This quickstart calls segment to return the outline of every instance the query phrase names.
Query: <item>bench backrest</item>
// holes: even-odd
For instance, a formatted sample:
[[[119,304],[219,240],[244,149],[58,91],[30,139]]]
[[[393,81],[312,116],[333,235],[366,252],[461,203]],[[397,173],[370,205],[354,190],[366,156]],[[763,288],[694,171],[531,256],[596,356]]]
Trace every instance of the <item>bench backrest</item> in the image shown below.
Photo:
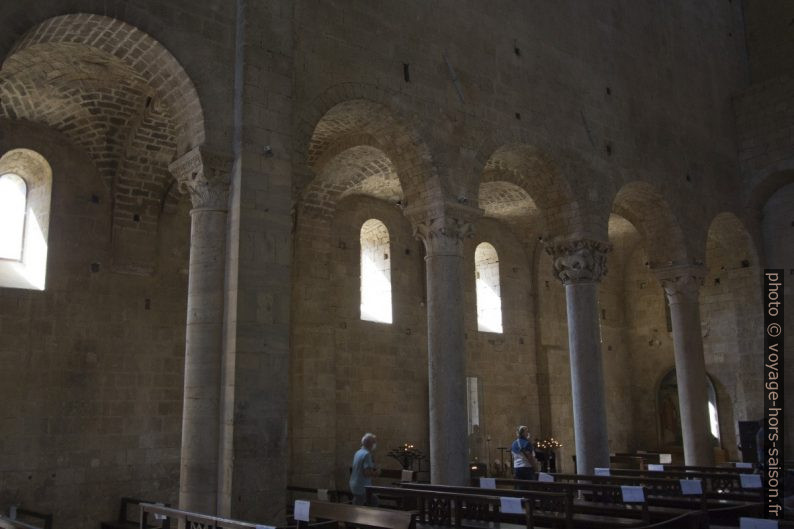
[[[612,469],[611,474],[617,476],[639,476],[651,478],[671,479],[675,480],[686,479],[699,479],[703,482],[703,486],[710,492],[746,492],[753,493],[753,489],[743,489],[741,485],[741,474],[724,472],[720,473],[689,471],[680,471],[666,470],[662,472],[642,470],[626,469]]]
[[[0,529],[42,529],[42,526],[36,526],[17,520],[13,520],[5,516],[0,515]]]
[[[11,521],[21,524],[20,527],[27,525],[39,529],[52,529],[53,525],[53,515],[39,512],[17,506],[15,510],[16,514],[16,518],[13,520],[7,516],[3,516],[4,520]]]
[[[520,486],[527,490],[552,492],[569,491],[574,497],[582,494],[586,494],[589,500],[598,503],[624,504],[622,493],[621,485],[590,482],[547,482],[519,480],[504,478],[496,478],[495,481],[498,487],[500,485],[510,487]],[[502,493],[519,493],[523,491],[519,490],[505,489],[498,489],[500,495],[505,495]],[[473,485],[476,489],[480,484],[473,480]],[[494,489],[478,489],[488,491]]]
[[[149,503],[140,503],[141,511],[139,525],[140,529],[144,529],[147,526],[150,519],[159,515],[165,517],[165,521],[169,522],[173,520],[179,521],[183,521],[185,527],[191,527],[191,523],[201,527],[209,527],[219,529],[256,529],[256,524],[252,523],[186,511]]]
[[[424,487],[430,490],[445,490],[451,492],[479,494],[496,494],[500,496],[521,497],[531,497],[533,492],[567,493],[571,499],[582,496],[592,504],[609,505],[613,506],[605,509],[610,515],[637,518],[644,520],[649,520],[648,503],[624,503],[620,486],[585,483],[567,483],[524,481],[507,479],[496,479],[497,484],[505,484],[510,485],[519,484],[527,488],[524,490],[517,490],[510,488],[486,489],[475,487],[455,487],[440,485],[411,484],[403,483],[403,487],[411,488],[415,487],[420,488]],[[582,512],[590,507],[575,504],[571,507],[573,513]],[[645,496],[647,500],[647,492]]]
[[[651,497],[671,497],[680,498],[684,501],[697,501],[701,510],[706,511],[708,507],[708,498],[704,487],[698,495],[686,495],[682,492],[680,481],[676,480],[659,478],[652,478],[641,476],[586,476],[575,474],[552,474],[556,482],[571,483],[585,479],[595,484],[643,486],[649,496],[648,501],[653,504]]]
[[[753,468],[743,468],[731,466],[724,466],[720,467],[712,466],[677,465],[676,465],[664,465],[664,471],[678,471],[683,472],[688,471],[710,473],[752,473],[756,470]]]
[[[610,466],[617,466],[636,469],[641,469],[646,468],[647,460],[645,457],[634,455],[618,455],[614,454],[610,456]],[[576,455],[571,455],[574,465],[576,464]]]
[[[122,497],[120,501],[120,506],[118,518],[118,522],[121,524],[138,522],[138,518],[140,517],[140,512],[136,512],[135,518],[130,518],[130,511],[129,507],[133,506],[137,507],[144,503],[157,504],[156,502],[129,497]],[[164,506],[169,507],[170,505],[166,503]]]
[[[288,485],[286,489],[289,492],[294,496],[298,494],[303,494],[307,499],[325,501],[318,495],[322,489],[307,487]],[[353,496],[350,491],[340,490],[332,490],[326,489],[328,496],[328,501],[335,502],[347,502],[351,500]]]
[[[414,525],[414,517],[411,512],[360,506],[311,500],[309,514],[312,519],[319,520],[331,520],[348,524],[384,529],[412,529]],[[299,522],[299,527],[303,526]]]
[[[485,522],[525,523],[528,529],[534,527],[535,514],[544,512],[565,521],[565,526],[569,528],[572,515],[572,501],[567,493],[557,493],[535,492],[520,498],[523,514],[502,512],[501,498],[494,490],[492,494],[472,494],[434,490],[408,486],[393,487],[367,486],[367,495],[376,494],[400,498],[405,506],[418,509],[419,521],[425,524],[460,527],[464,519]]]

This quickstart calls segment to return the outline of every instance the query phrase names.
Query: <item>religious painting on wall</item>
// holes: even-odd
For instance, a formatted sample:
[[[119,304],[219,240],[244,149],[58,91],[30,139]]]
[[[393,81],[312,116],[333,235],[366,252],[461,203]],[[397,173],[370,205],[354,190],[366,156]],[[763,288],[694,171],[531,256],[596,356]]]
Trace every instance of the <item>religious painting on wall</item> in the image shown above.
[[[659,449],[665,449],[683,448],[683,439],[681,423],[680,406],[677,384],[676,372],[674,368],[668,371],[660,382],[657,397],[657,408],[659,427]],[[716,392],[711,379],[707,377],[708,407],[712,445],[720,446],[720,433],[717,407]]]
[[[671,370],[664,377],[659,386],[657,402],[659,417],[660,448],[671,447],[679,447],[683,446],[683,442],[680,417],[680,409],[675,370]]]

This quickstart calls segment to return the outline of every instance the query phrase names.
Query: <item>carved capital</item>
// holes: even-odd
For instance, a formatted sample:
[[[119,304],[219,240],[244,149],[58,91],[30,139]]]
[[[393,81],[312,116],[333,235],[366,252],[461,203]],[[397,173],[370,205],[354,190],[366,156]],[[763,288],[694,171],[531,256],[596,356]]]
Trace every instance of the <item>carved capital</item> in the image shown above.
[[[473,224],[464,220],[450,217],[442,217],[419,222],[414,225],[414,235],[424,243],[428,256],[439,255],[463,255],[463,240],[473,234]]]
[[[664,290],[670,305],[681,303],[697,303],[700,285],[701,287],[707,270],[704,267],[696,265],[685,265],[672,267],[654,269],[654,273],[660,282]]]
[[[462,256],[464,239],[473,235],[475,221],[481,214],[481,210],[458,204],[444,203],[422,208],[411,208],[405,212],[411,221],[414,229],[414,236],[424,243],[427,256],[442,255],[453,255]]]
[[[189,194],[193,205],[195,209],[206,209],[227,210],[229,193],[231,169],[233,160],[227,156],[210,152],[203,148],[197,147],[188,152],[170,164],[168,168],[177,180],[180,192]]]
[[[550,243],[545,245],[545,250],[553,259],[554,274],[566,285],[576,283],[598,282],[607,273],[606,254],[612,250],[611,244],[599,241],[587,239],[577,239]]]

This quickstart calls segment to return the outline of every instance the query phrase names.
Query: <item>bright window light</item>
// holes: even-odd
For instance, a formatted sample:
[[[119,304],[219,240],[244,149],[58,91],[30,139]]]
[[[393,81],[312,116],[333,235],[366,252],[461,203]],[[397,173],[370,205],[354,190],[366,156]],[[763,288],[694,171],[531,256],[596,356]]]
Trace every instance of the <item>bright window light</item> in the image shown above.
[[[392,303],[390,269],[390,245],[388,229],[382,222],[376,219],[370,219],[363,224],[360,232],[361,252],[361,293],[360,316],[361,320],[392,324]]]
[[[475,267],[477,311],[478,330],[484,332],[503,333],[500,287],[499,266],[498,256],[494,247],[488,243],[480,243],[475,250]]]
[[[713,401],[709,401],[708,406],[709,411],[710,427],[711,434],[717,439],[720,439],[719,423],[716,406]]]
[[[0,258],[21,261],[24,237],[27,199],[27,187],[25,181],[17,175],[12,173],[8,173],[0,176]]]

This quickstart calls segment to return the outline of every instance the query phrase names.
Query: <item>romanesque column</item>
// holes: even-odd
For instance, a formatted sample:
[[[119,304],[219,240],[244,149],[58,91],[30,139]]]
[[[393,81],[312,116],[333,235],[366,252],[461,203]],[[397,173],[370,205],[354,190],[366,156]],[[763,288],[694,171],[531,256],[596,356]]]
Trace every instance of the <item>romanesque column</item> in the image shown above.
[[[606,253],[611,250],[611,245],[597,241],[582,239],[551,244],[546,247],[547,252],[553,257],[554,271],[565,287],[567,311],[569,346],[577,468],[578,474],[594,474],[594,468],[609,467],[610,461],[609,453],[600,331],[598,312],[597,290],[601,278],[606,272]]]
[[[669,303],[670,309],[678,390],[684,448],[685,464],[708,466],[713,465],[713,450],[710,438],[710,423],[708,409],[707,377],[704,358],[698,296],[700,286],[706,271],[700,266],[682,266],[655,270],[656,274],[663,287]]]
[[[406,214],[412,219],[416,236],[423,241],[426,251],[426,262],[429,376],[429,423],[431,483],[466,486],[469,475],[466,389],[465,384],[465,362],[466,358],[463,296],[464,284],[462,275],[463,263],[463,240],[472,233],[472,222],[479,214],[479,210],[453,204]]]
[[[170,169],[177,179],[181,191],[189,193],[192,203],[187,312],[179,505],[182,509],[214,515],[217,507],[220,412],[220,396],[226,231],[230,169],[230,160],[196,148],[172,163]]]

